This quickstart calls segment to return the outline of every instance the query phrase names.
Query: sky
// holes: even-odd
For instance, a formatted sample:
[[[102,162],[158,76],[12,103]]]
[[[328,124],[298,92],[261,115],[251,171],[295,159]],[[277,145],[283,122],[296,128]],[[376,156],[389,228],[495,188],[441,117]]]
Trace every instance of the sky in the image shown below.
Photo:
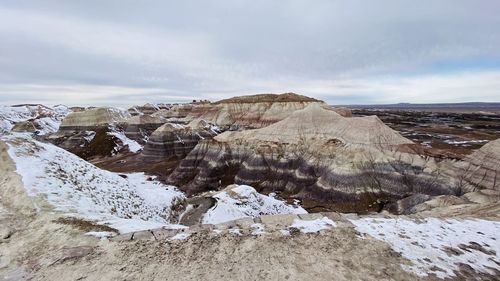
[[[466,102],[500,102],[500,0],[385,0],[371,1],[345,0],[255,0],[251,1],[229,0],[180,1],[96,0],[53,1],[49,0],[0,0],[0,104],[33,103],[79,105],[106,105],[125,106],[150,102],[186,102],[196,99],[214,100],[247,94],[293,92],[321,99],[331,104],[360,104]]]

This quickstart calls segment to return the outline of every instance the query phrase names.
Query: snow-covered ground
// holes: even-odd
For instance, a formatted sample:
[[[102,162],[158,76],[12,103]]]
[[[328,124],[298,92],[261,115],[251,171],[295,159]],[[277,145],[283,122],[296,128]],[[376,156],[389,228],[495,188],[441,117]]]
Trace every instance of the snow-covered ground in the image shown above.
[[[296,219],[290,227],[291,228],[295,228],[299,229],[302,233],[314,233],[320,231],[320,230],[329,229],[336,226],[335,222],[330,219],[326,218],[328,217],[324,217],[319,219],[313,220],[304,220]]]
[[[454,271],[458,270],[459,264],[465,264],[480,272],[495,274],[491,269],[500,270],[500,222],[483,220],[464,220],[428,218],[418,221],[401,218],[396,219],[374,218],[350,220],[359,232],[389,243],[393,249],[414,263],[411,265],[404,265],[403,268],[420,276],[426,276],[433,273],[440,278],[455,276]]]
[[[53,145],[33,140],[28,134],[13,134],[1,137],[9,144],[8,153],[16,164],[17,172],[21,176],[28,195],[33,196],[44,196],[55,209],[69,215],[97,221],[106,224],[123,232],[127,232],[162,227],[170,224],[170,216],[173,215],[172,208],[185,199],[185,195],[172,186],[167,186],[155,181],[148,181],[147,176],[142,173],[126,174],[126,179],[117,174],[103,170],[68,152]]]
[[[51,108],[41,105],[4,106],[0,105],[0,132],[10,132],[16,123],[31,120],[37,129],[36,133],[39,135],[43,135],[57,131],[62,120],[71,110],[67,107],[62,105],[58,105]]]
[[[208,224],[216,224],[247,217],[251,217],[253,218],[262,215],[293,214],[303,214],[308,212],[299,206],[292,206],[285,203],[270,196],[259,194],[253,187],[245,185],[233,185],[220,192],[213,196],[217,201],[216,205],[207,211],[203,219],[203,223]]]

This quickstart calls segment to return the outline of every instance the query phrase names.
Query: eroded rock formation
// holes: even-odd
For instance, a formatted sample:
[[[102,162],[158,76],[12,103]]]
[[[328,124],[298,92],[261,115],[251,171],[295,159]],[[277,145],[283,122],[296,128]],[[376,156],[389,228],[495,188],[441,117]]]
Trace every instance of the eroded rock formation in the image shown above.
[[[161,110],[165,110],[169,108],[169,106],[165,104],[156,104],[148,103],[141,106],[133,106],[128,109],[128,113],[133,116],[148,115],[150,115],[156,112]]]
[[[110,156],[116,153],[129,144],[128,140],[122,131],[122,125],[130,116],[127,111],[108,107],[93,108],[68,114],[63,120],[57,132],[46,137],[46,139],[52,143],[71,152],[76,154],[85,159],[89,159],[96,156]]]
[[[102,107],[98,108],[94,108],[79,112],[73,112],[67,115],[63,120],[60,127],[60,130],[84,129],[89,128],[94,128],[98,126],[106,126],[110,124],[120,122],[127,118],[131,117],[128,112],[114,108],[108,107]]]
[[[180,159],[186,156],[197,144],[201,140],[206,139],[210,139],[219,133],[216,129],[206,123],[191,127],[172,123],[166,123],[154,131],[149,138],[142,153],[143,156],[158,158],[165,158],[167,159],[174,156]]]
[[[194,106],[191,112],[186,118],[187,121],[198,120],[203,120],[216,125],[235,129],[240,128],[252,129],[253,128],[261,128],[282,120],[289,116],[296,111],[304,108],[311,104],[326,105],[324,102],[311,98],[291,93],[284,94],[267,94],[235,97],[219,101],[213,104],[203,104]],[[343,109],[338,111],[343,114],[350,115],[347,111]]]
[[[161,126],[166,123],[166,119],[162,117],[157,115],[153,116],[144,114],[145,115],[137,115],[127,119],[123,121],[123,126],[125,131],[125,135],[129,138],[134,140],[144,145],[148,140],[149,136],[157,129]]]
[[[455,190],[426,168],[433,166],[432,161],[407,152],[414,144],[385,125],[376,117],[344,118],[326,105],[315,103],[295,112],[283,120],[261,129],[225,132],[211,140],[200,142],[169,177],[168,181],[179,186],[190,194],[219,188],[232,183],[252,185],[260,192],[281,192],[288,196],[300,197],[309,209],[329,207],[334,204],[336,209],[350,211],[362,209],[371,210],[378,210],[394,198],[403,198],[413,194],[420,193],[429,195],[454,194]]]
[[[487,189],[500,190],[500,139],[497,139],[486,144],[478,150],[465,158],[464,161],[458,162],[455,166],[459,181],[464,181],[459,184],[463,184],[467,192],[476,189]],[[467,182],[470,186],[465,185]]]

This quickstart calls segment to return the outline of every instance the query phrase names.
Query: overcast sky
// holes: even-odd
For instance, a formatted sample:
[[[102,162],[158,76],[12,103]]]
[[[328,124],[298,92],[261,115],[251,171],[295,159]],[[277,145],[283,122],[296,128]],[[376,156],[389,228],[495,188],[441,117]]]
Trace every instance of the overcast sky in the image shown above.
[[[78,1],[0,0],[0,104],[33,103],[80,105],[111,105],[124,106],[149,102],[179,102],[200,99],[214,100],[242,94],[294,92],[322,99],[332,104],[363,104],[409,102],[418,103],[484,101],[500,102],[500,1],[422,0],[367,1],[302,0],[286,1],[258,0],[194,1],[84,0]]]

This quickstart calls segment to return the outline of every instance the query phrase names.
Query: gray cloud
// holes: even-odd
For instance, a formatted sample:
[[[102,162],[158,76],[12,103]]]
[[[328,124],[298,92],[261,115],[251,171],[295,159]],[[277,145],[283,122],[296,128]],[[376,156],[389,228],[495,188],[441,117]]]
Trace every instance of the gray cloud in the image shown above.
[[[11,103],[41,101],[49,103],[128,105],[132,103],[182,101],[200,98],[216,99],[243,94],[294,91],[324,99],[331,103],[374,103],[398,101],[431,102],[437,99],[432,93],[446,91],[438,101],[455,101],[470,100],[499,101],[498,84],[487,79],[498,79],[494,71],[500,71],[500,18],[500,1],[490,1],[260,1],[27,1],[20,0],[0,3],[0,103]],[[449,85],[461,85],[459,96],[451,94]],[[483,61],[498,63],[491,69],[481,69]],[[454,65],[444,71],[435,65]],[[475,65],[474,73],[470,73],[469,65]]]

